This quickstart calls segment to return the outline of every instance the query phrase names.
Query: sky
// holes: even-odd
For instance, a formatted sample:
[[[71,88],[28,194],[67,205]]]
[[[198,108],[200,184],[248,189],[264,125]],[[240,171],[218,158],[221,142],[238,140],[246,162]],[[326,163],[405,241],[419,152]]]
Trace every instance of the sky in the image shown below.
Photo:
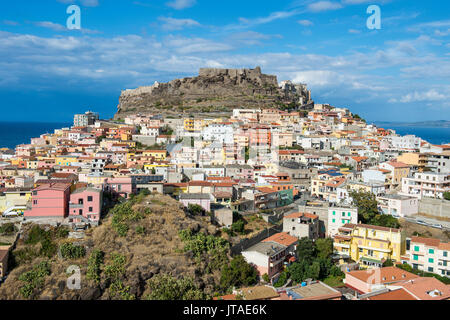
[[[17,0],[2,2],[0,12],[0,100],[2,111],[0,121],[70,122],[74,114],[91,110],[99,112],[102,118],[111,118],[116,111],[121,90],[134,88],[179,78],[196,76],[200,67],[235,68],[253,68],[259,65],[264,73],[277,75],[279,81],[286,80],[307,84],[316,103],[328,103],[337,107],[346,107],[369,121],[399,121],[450,120],[450,0],[393,0],[371,1],[363,0],[280,0],[276,1],[254,0],[138,0]],[[81,30],[67,29],[67,8],[74,4],[80,7]],[[372,14],[366,11],[370,5],[379,5],[382,29],[369,29],[366,22]]]

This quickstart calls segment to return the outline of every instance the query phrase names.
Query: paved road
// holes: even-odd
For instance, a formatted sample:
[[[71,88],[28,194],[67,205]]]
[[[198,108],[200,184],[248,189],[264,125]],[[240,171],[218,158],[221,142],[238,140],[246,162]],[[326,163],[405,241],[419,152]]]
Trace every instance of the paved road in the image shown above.
[[[439,220],[421,216],[414,216],[412,217],[408,217],[404,219],[408,221],[408,222],[417,223],[417,220],[420,220],[425,222],[426,224],[427,222],[427,226],[433,227],[434,224],[442,225],[444,231],[445,229],[450,230],[450,222],[444,221]]]

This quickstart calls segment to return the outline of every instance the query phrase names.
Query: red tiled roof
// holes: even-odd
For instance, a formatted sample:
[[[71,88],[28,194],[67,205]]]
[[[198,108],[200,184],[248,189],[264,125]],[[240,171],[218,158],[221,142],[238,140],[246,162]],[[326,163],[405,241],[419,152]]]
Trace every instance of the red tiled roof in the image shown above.
[[[287,246],[293,245],[299,241],[300,240],[296,237],[290,235],[286,232],[281,232],[283,233],[279,233],[275,234],[268,238],[262,241],[263,242],[269,242],[271,241]]]
[[[283,218],[287,219],[286,218],[290,219],[295,218],[299,218],[304,216],[305,217],[313,219],[318,219],[319,217],[317,215],[309,213],[300,212],[296,212],[288,215]]]

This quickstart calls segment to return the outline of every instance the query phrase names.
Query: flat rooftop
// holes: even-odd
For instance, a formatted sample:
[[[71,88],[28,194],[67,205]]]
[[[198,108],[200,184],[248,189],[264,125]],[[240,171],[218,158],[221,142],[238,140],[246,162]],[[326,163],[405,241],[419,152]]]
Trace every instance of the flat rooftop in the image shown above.
[[[342,294],[337,290],[321,282],[317,282],[303,287],[298,287],[292,288],[287,290],[288,293],[294,293],[293,296],[294,299],[330,299],[340,297]]]

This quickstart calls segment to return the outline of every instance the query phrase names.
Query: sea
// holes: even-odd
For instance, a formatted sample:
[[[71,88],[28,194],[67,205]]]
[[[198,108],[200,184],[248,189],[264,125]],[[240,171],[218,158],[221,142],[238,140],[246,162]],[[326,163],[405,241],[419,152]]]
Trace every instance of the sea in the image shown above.
[[[71,123],[60,123],[28,122],[0,122],[0,148],[7,148],[14,149],[17,145],[30,143],[30,139],[38,137],[42,134],[49,133],[53,133],[55,129],[66,128],[71,126]]]
[[[404,136],[405,135],[414,135],[423,139],[427,141],[432,144],[441,145],[450,143],[450,127],[427,127],[405,126],[391,126],[384,124],[379,126],[385,129],[390,129],[395,130],[397,134]]]

